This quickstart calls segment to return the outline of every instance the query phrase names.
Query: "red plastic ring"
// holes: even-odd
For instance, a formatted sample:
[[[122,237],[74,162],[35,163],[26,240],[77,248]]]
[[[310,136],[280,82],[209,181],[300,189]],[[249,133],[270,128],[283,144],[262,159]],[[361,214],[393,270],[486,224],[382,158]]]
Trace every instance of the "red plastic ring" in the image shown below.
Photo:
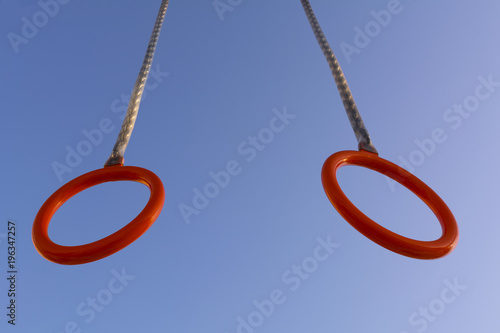
[[[159,215],[163,206],[165,195],[162,182],[153,172],[139,167],[115,165],[89,172],[76,178],[64,185],[50,196],[40,209],[34,221],[32,232],[32,238],[36,249],[46,259],[56,263],[68,265],[84,264],[104,258],[123,249],[137,239],[152,225]],[[51,241],[48,235],[48,229],[51,218],[60,207],[69,199],[78,193],[93,186],[110,181],[134,181],[142,183],[149,187],[151,194],[148,202],[142,211],[130,223],[114,233],[97,241],[88,244],[75,246],[62,246]]]
[[[383,247],[399,254],[418,259],[434,259],[442,257],[450,253],[457,245],[459,234],[457,223],[451,211],[442,199],[428,186],[415,176],[397,165],[380,157],[376,154],[363,151],[341,151],[332,155],[325,161],[322,171],[322,182],[326,193],[332,204],[345,220],[366,237]],[[442,235],[439,239],[432,241],[424,241],[416,240],[399,235],[379,225],[364,214],[350,201],[340,188],[336,176],[337,169],[346,165],[356,165],[371,169],[387,176],[398,182],[410,190],[422,200],[433,212],[440,222],[442,230]]]

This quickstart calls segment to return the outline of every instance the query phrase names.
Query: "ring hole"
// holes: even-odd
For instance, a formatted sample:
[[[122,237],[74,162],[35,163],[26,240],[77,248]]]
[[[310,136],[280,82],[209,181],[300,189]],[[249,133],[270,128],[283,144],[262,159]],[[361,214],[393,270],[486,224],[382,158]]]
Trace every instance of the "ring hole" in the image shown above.
[[[146,185],[133,181],[117,181],[103,183],[89,188],[77,194],[64,203],[56,212],[52,218],[49,227],[49,236],[56,244],[68,246],[82,245],[96,241],[112,234],[126,225],[138,215],[146,205],[150,196],[150,191]]]
[[[440,237],[442,233],[441,227],[431,209],[417,196],[405,187],[385,175],[367,168],[353,165],[342,166],[337,171],[337,179],[342,190],[353,204],[368,217],[383,227],[408,238],[425,241],[431,241]]]

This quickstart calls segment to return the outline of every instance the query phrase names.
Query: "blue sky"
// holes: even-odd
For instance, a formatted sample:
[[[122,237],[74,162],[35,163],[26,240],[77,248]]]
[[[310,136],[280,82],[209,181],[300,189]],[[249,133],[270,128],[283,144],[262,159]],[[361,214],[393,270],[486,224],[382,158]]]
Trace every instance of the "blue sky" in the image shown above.
[[[500,231],[497,221],[499,160],[494,141],[500,119],[500,51],[498,41],[500,2],[489,0],[472,3],[468,1],[312,1],[311,5],[343,68],[360,111],[381,157],[405,166],[437,192],[452,210],[460,227],[460,241],[455,251],[440,260],[422,261],[397,255],[371,242],[345,222],[328,201],[321,184],[321,166],[333,152],[356,149],[357,145],[329,70],[298,1],[219,1],[217,11],[212,0],[170,1],[138,120],[125,156],[125,164],[148,168],[163,180],[166,195],[164,209],[156,222],[141,238],[123,250],[100,261],[78,266],[63,266],[46,261],[36,252],[31,239],[32,222],[41,205],[56,189],[77,176],[102,167],[113,147],[127,98],[136,79],[161,1],[5,1],[0,2],[2,136],[0,147],[4,159],[0,180],[0,245],[2,332],[205,332],[209,333],[320,332],[498,332],[500,299],[497,238]],[[100,239],[126,225],[145,206],[150,193],[142,184],[124,182],[99,185],[73,197],[54,215],[49,230],[50,238],[63,245],[83,244]],[[347,166],[338,172],[340,184],[350,199],[371,218],[401,235],[429,241],[440,236],[440,225],[429,209],[406,189],[369,170]],[[17,278],[16,325],[7,324],[7,220],[16,221]],[[180,207],[192,206],[195,195],[228,167],[234,174],[187,218]],[[392,8],[391,19],[377,24],[376,16]],[[93,144],[85,135],[100,130]],[[55,165],[66,165],[65,172],[55,171]],[[260,134],[264,142],[251,143]]]

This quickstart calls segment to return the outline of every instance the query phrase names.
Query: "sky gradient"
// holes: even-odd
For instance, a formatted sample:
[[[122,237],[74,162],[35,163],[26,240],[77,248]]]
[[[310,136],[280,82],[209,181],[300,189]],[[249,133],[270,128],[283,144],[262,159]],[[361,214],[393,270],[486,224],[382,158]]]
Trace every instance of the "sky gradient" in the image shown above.
[[[351,227],[330,204],[321,184],[321,167],[328,156],[340,150],[355,150],[357,145],[327,64],[317,44],[299,1],[170,1],[145,94],[125,158],[125,164],[146,168],[157,174],[165,186],[165,205],[159,218],[141,238],[118,253],[90,264],[67,266],[52,263],[39,256],[31,240],[31,226],[40,207],[55,190],[77,176],[102,167],[111,152],[161,1],[4,0],[0,2],[1,105],[3,118],[0,146],[4,161],[0,178],[0,261],[2,280],[0,284],[0,332],[205,332],[209,333],[324,332],[458,332],[498,332],[500,303],[498,233],[499,162],[494,133],[498,133],[500,98],[499,1],[354,1],[311,1],[312,7],[344,71],[363,119],[381,156],[408,169],[436,191],[453,211],[461,232],[458,247],[448,256],[435,260],[418,260],[401,256],[376,245]],[[74,196],[55,213],[49,228],[50,238],[62,245],[84,244],[109,235],[131,221],[147,203],[150,191],[139,183],[118,182],[99,185]],[[403,187],[370,170],[346,166],[337,172],[343,191],[363,212],[386,228],[411,238],[430,240],[440,237],[440,224],[424,203]],[[8,324],[7,221],[16,222],[17,308],[16,326]]]

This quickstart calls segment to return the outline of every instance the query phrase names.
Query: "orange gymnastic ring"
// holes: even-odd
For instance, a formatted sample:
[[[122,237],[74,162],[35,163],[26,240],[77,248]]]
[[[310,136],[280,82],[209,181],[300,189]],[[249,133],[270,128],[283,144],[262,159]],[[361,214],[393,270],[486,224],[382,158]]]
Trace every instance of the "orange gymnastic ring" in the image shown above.
[[[442,199],[428,186],[415,176],[397,165],[380,157],[374,153],[363,151],[340,151],[330,156],[325,162],[322,169],[322,181],[325,192],[333,205],[343,218],[362,234],[376,243],[394,252],[410,257],[421,259],[434,259],[442,257],[449,253],[456,247],[459,235],[457,223],[451,211]],[[433,212],[441,223],[442,235],[439,239],[432,241],[419,241],[399,235],[381,226],[362,213],[347,197],[340,188],[336,176],[337,169],[346,165],[355,165],[368,168],[383,174],[398,182],[410,190],[422,200]]]
[[[38,252],[45,258],[53,262],[61,264],[72,265],[87,263],[101,259],[121,250],[136,240],[152,225],[159,215],[162,209],[165,197],[163,183],[153,172],[139,167],[115,165],[89,172],[76,178],[64,185],[50,196],[40,209],[33,224],[32,235],[33,242]],[[134,181],[142,183],[149,187],[151,194],[148,202],[143,210],[129,224],[112,234],[102,239],[88,244],[75,246],[62,246],[51,241],[48,235],[48,229],[51,218],[60,207],[69,199],[78,193],[93,186],[110,181]]]

